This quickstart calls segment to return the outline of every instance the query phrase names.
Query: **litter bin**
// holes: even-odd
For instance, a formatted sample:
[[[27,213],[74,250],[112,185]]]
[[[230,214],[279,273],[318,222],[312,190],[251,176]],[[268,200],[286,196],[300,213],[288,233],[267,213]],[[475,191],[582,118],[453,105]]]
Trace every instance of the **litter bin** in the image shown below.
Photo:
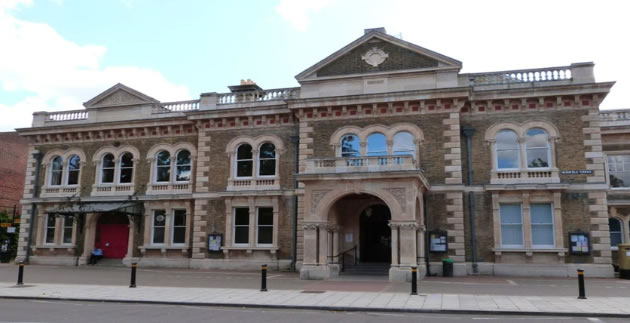
[[[618,251],[619,273],[619,277],[623,279],[630,279],[630,244],[618,244]]]
[[[453,277],[453,260],[449,258],[444,258],[442,262],[443,267],[442,268],[442,276],[445,277]]]

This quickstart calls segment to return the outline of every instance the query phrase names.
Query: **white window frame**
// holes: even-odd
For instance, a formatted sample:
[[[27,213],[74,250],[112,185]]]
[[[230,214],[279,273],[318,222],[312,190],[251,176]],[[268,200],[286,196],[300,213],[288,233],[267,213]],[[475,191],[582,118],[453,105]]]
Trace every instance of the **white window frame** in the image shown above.
[[[172,179],[174,183],[190,183],[193,175],[192,172],[192,158],[193,160],[192,153],[187,149],[181,149],[177,151],[175,155],[174,160],[172,160],[172,166],[173,166],[171,170],[172,175]],[[182,181],[178,181],[177,178],[178,166],[189,166],[191,174],[190,175],[190,179],[188,180]],[[182,151],[187,151],[189,154],[189,158],[190,160],[189,164],[185,164],[181,165],[178,164],[178,156]]]
[[[273,247],[273,240],[274,228],[276,224],[274,220],[274,211],[273,207],[257,207],[256,209],[255,230],[256,230],[255,235],[255,245],[258,247]],[[261,226],[264,227],[270,227],[272,232],[272,239],[270,243],[259,243],[259,230]],[[272,223],[271,225],[260,225],[259,223],[260,209],[271,209]]]
[[[610,182],[610,166],[609,157],[614,156],[629,156],[630,158],[630,151],[615,151],[614,153],[612,152],[607,153],[605,157],[606,173],[606,181],[608,185],[611,190],[617,190],[621,191],[626,190],[630,190],[630,185],[627,187],[613,187]]]
[[[134,156],[132,152],[126,151],[121,151],[123,152],[119,154],[118,161],[115,173],[115,181],[117,185],[128,185],[130,186],[134,184],[135,178],[135,171],[136,161]],[[123,183],[121,182],[122,170],[124,169],[128,169],[130,168],[132,172],[131,181],[128,183]],[[122,164],[122,159],[124,155],[129,154],[130,154],[132,158],[132,166],[130,167],[123,167]]]
[[[252,243],[250,240],[250,234],[249,234],[252,225],[251,220],[249,217],[250,210],[249,207],[234,207],[232,213],[232,245],[235,246],[248,246]],[[248,223],[247,227],[248,237],[248,242],[246,243],[237,243],[236,240],[236,230],[237,226],[236,221],[236,210],[238,209],[246,209],[248,213]],[[240,227],[244,227],[244,225],[237,225]]]
[[[253,178],[254,174],[256,174],[257,169],[256,164],[257,159],[255,155],[254,148],[250,143],[240,143],[236,148],[234,161],[235,159],[234,170],[234,177],[239,180],[244,179],[249,179]],[[248,145],[251,147],[252,151],[252,155],[251,159],[244,159],[241,161],[251,161],[252,163],[252,170],[251,175],[247,176],[238,176],[238,165],[239,161],[238,154],[238,150],[244,145]]]
[[[154,209],[152,210],[151,221],[151,231],[150,244],[156,246],[161,246],[166,245],[167,237],[167,233],[166,229],[168,221],[168,218],[167,213],[165,209]],[[164,212],[163,215],[165,217],[164,222],[164,226],[159,226],[159,228],[163,228],[164,230],[163,239],[162,243],[157,243],[154,241],[155,231],[156,225],[155,227],[155,222],[156,212],[157,212],[160,211]]]
[[[524,147],[525,155],[523,159],[524,165],[524,169],[535,171],[538,170],[545,171],[549,170],[553,168],[553,164],[551,150],[551,143],[549,142],[550,136],[549,132],[546,129],[538,127],[530,127],[525,131],[522,144]],[[527,143],[528,132],[534,129],[539,129],[545,132],[547,138],[546,143],[546,149],[548,165],[547,167],[529,167],[527,157],[528,148]],[[543,147],[538,147],[539,149]],[[532,148],[535,149],[537,148]]]
[[[253,171],[257,174],[257,178],[274,178],[277,176],[278,170],[278,155],[276,147],[274,143],[269,141],[268,141],[261,143],[258,147],[258,149],[256,155],[256,160]],[[273,160],[275,161],[274,168],[274,174],[272,175],[261,175],[260,172],[261,169],[260,164],[261,160]],[[268,144],[274,145],[274,158],[260,158],[261,151],[261,147],[265,144],[269,143]]]
[[[169,151],[165,149],[163,149],[155,153],[155,160],[153,164],[154,172],[154,176],[153,183],[156,184],[168,184],[173,182],[173,165],[174,159],[173,154]],[[168,166],[158,166],[158,157],[157,157],[161,152],[165,152],[169,154],[169,166],[168,164],[169,172],[169,176],[168,180],[164,181],[158,181],[159,172],[158,171],[159,168],[165,168]]]
[[[182,246],[186,245],[186,234],[188,223],[187,219],[188,217],[188,213],[186,209],[173,209],[171,210],[170,229],[170,244],[173,246]],[[175,228],[181,228],[183,227],[184,231],[184,241],[180,243],[175,243],[174,238]],[[178,211],[182,211],[184,212],[183,216],[184,220],[184,226],[179,226],[175,226],[175,213]]]
[[[50,214],[46,214],[46,216],[44,220],[44,231],[43,244],[46,245],[55,245],[57,236],[56,232],[57,230],[57,217],[54,215]],[[53,235],[52,242],[48,242],[48,232],[50,228],[53,228]],[[48,222],[50,218],[54,218],[55,221],[53,226],[49,226]]]
[[[522,143],[519,140],[519,136],[517,132],[512,129],[505,129],[505,128],[496,132],[494,136],[495,143],[494,148],[494,155],[496,167],[496,171],[518,171],[522,169],[522,163],[523,158],[521,152],[521,147]],[[520,166],[516,168],[499,168],[499,156],[498,143],[496,143],[496,138],[498,134],[503,131],[510,131],[516,135],[517,153],[517,164]]]
[[[415,159],[417,158],[416,146],[413,142],[415,141],[414,135],[410,132],[405,130],[401,130],[393,134],[391,142],[392,142],[391,151],[392,151],[392,155],[399,156],[405,156],[410,154],[407,154],[397,155],[395,150],[394,149],[394,148],[396,144],[396,137],[397,135],[405,133],[410,135],[412,139],[412,142],[414,149],[410,155]],[[411,151],[407,150],[402,151],[402,150],[399,152],[409,152]]]
[[[500,203],[499,208],[499,229],[500,235],[499,239],[501,248],[510,249],[521,249],[525,247],[525,231],[523,206],[522,203]],[[503,224],[501,214],[501,205],[519,205],[520,215],[521,237],[522,245],[513,245],[503,244]],[[516,225],[516,223],[511,223],[507,225]]]
[[[74,243],[74,230],[75,232],[74,225],[74,216],[63,215],[62,219],[61,234],[61,239],[60,241],[62,245],[73,245]],[[66,234],[65,235],[66,228],[70,228],[71,229],[70,234],[70,242],[65,242]],[[69,226],[66,225],[67,218],[71,218],[71,222]]]
[[[116,170],[117,164],[116,155],[110,152],[105,152],[101,157],[99,171],[99,177],[98,181],[99,185],[106,186],[108,186],[115,185],[116,181]],[[104,160],[104,158],[108,155],[112,155],[113,157],[114,166],[111,168],[108,167],[107,169],[112,169],[113,173],[112,182],[103,182]]]
[[[537,202],[531,203],[530,201],[529,207],[530,213],[529,211],[530,223],[530,237],[533,249],[551,249],[555,248],[556,236],[556,231],[555,233],[556,225],[554,219],[554,207],[553,203],[547,202]],[[544,204],[549,206],[551,218],[552,236],[553,245],[543,245],[539,244],[539,245],[535,244],[534,240],[533,235],[534,230],[533,229],[535,224],[532,221],[532,204],[540,205]],[[539,224],[542,225],[550,225],[548,224]]]
[[[392,147],[390,147],[388,138],[387,134],[379,131],[375,131],[370,133],[366,136],[365,143],[366,148],[365,149],[365,156],[368,157],[373,157],[386,156],[390,154],[389,151],[390,151]],[[369,155],[370,152],[369,147],[369,137],[377,134],[383,136],[385,140],[385,150],[383,155]],[[382,151],[376,151],[380,153]]]
[[[618,232],[621,238],[621,243],[625,243],[625,231],[624,233],[625,226],[625,222],[621,219],[617,217],[610,217],[609,220],[612,219],[618,221],[618,222],[620,226],[620,231],[615,231],[613,232]],[[613,231],[609,231],[609,233],[611,241],[611,250],[618,250],[618,248],[615,244],[615,246],[612,245],[612,235]]]
[[[64,186],[64,178],[65,174],[64,169],[65,168],[64,164],[64,160],[63,156],[59,155],[56,155],[51,158],[50,162],[50,166],[49,177],[47,182],[49,187],[60,187]],[[60,184],[52,184],[53,173],[56,171],[53,168],[54,161],[57,157],[61,159],[61,168],[62,169],[57,172],[61,172]]]
[[[81,170],[81,157],[76,154],[72,154],[67,158],[64,175],[62,179],[62,183],[66,183],[64,185],[68,187],[75,187],[79,186],[80,182]],[[77,183],[75,184],[69,184],[70,172],[70,161],[73,157],[77,157],[79,159],[79,163],[78,168],[76,171],[78,173],[77,178]]]

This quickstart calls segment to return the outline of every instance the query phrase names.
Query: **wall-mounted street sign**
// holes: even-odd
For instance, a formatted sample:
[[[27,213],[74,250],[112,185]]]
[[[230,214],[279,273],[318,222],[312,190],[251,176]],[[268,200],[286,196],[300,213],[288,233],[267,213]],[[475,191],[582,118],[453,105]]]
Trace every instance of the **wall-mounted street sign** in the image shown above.
[[[561,170],[560,173],[562,175],[576,175],[587,174],[589,175],[593,173],[593,170]]]
[[[12,225],[13,224],[9,222],[7,223],[0,223],[0,227],[11,227]]]

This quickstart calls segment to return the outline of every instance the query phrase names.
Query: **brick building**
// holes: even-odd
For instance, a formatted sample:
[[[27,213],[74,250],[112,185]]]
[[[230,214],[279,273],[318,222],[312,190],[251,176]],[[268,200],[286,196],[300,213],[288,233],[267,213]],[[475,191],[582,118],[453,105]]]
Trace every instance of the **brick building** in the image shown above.
[[[420,274],[440,271],[442,258],[453,258],[455,274],[538,275],[574,276],[578,264],[593,276],[612,277],[613,242],[628,239],[629,200],[624,200],[625,156],[630,147],[625,135],[630,129],[622,119],[604,127],[598,107],[614,83],[595,83],[592,62],[561,67],[469,74],[460,73],[462,62],[385,34],[384,29],[368,29],[364,35],[296,76],[301,87],[266,90],[247,80],[229,88],[229,93],[203,93],[198,100],[164,103],[119,83],[85,103],[83,110],[34,114],[33,126],[18,131],[30,141],[24,200],[25,219],[21,231],[19,256],[40,263],[84,263],[94,248],[103,248],[106,257],[144,265],[202,268],[256,268],[266,262],[273,268],[297,268],[304,279],[327,279],[357,261],[359,267],[383,263],[391,280],[408,280],[411,266],[420,266]],[[622,157],[607,158],[608,147]],[[617,174],[613,184],[605,172]],[[33,237],[28,238],[29,226],[34,226]]]
[[[28,150],[28,140],[20,135],[16,132],[0,132],[0,210],[13,214],[14,208],[19,216],[21,207],[20,200],[23,194],[26,163]]]

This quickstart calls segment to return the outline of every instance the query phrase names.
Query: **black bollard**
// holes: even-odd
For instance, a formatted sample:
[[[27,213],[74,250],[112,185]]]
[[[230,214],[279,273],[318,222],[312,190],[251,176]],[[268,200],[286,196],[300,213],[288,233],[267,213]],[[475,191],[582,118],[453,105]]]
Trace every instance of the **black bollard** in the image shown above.
[[[23,278],[24,266],[24,262],[20,262],[19,264],[18,277],[17,284],[18,286],[22,286],[23,284]]]
[[[260,291],[265,292],[267,291],[267,284],[266,279],[267,281],[267,264],[263,264],[261,268],[261,287]]]
[[[412,273],[411,282],[411,295],[417,295],[417,267],[413,266],[415,267],[411,267],[411,275]]]
[[[131,268],[131,277],[130,288],[135,288],[136,286],[136,275],[137,263],[132,263]]]
[[[586,299],[585,292],[584,274],[584,270],[582,269],[577,269],[578,280],[579,288],[579,294],[578,299]]]

